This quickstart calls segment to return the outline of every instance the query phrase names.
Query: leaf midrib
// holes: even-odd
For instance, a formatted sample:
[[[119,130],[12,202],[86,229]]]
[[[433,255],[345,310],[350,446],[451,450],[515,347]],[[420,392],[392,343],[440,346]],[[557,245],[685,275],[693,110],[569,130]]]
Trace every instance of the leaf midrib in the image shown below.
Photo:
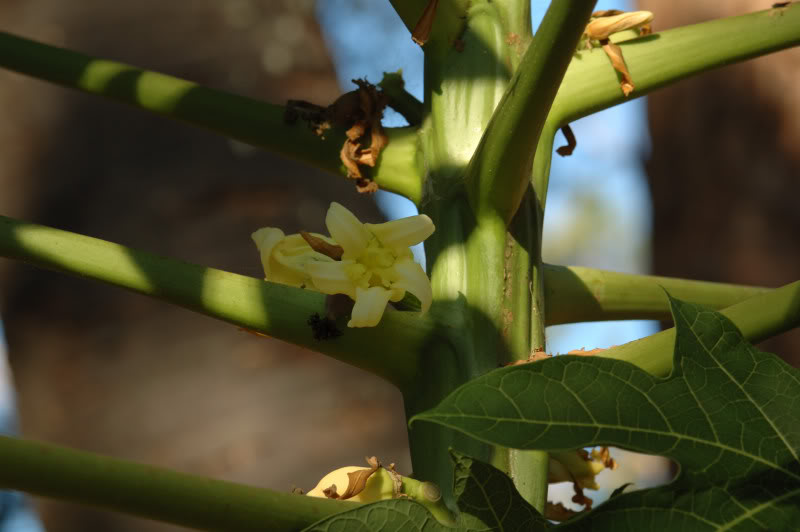
[[[673,437],[677,439],[706,445],[722,449],[766,465],[785,474],[795,480],[800,481],[800,475],[784,468],[757,455],[753,455],[744,451],[719,442],[715,442],[679,433],[626,427],[622,425],[613,425],[594,423],[558,422],[550,422],[532,421],[525,419],[521,419],[494,417],[487,417],[475,415],[461,414],[448,416],[485,421],[523,423],[532,425],[537,424],[560,427],[572,427],[606,429],[619,429],[646,434]],[[476,433],[466,432],[458,425],[447,423],[437,418],[440,415],[421,415],[416,418],[432,420],[436,419],[436,423],[461,432],[465,432],[471,436],[486,443],[499,443],[480,436]],[[609,442],[597,441],[590,445],[604,445],[621,446],[620,442],[607,441]],[[630,449],[645,453],[652,452],[647,449],[641,448],[629,447]],[[548,450],[557,450],[557,448],[549,448]]]

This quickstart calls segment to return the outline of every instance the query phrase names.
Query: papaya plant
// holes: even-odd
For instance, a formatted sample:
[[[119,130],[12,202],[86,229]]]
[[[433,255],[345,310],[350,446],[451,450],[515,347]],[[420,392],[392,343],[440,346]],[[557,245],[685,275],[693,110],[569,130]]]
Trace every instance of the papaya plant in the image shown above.
[[[266,280],[173,260],[114,243],[6,217],[0,217],[0,255],[139,292],[319,352],[382,377],[403,392],[414,477],[405,476],[376,462],[332,472],[308,495],[281,493],[142,465],[39,442],[0,437],[0,487],[94,505],[205,530],[536,530],[544,528],[654,530],[789,530],[800,515],[800,372],[750,345],[800,324],[800,281],[774,289],[611,272],[542,263],[541,244],[554,135],[572,121],[710,69],[800,44],[800,6],[782,3],[764,11],[651,34],[647,28],[657,13],[594,12],[594,0],[554,0],[534,36],[528,0],[392,0],[392,5],[425,55],[425,88],[422,102],[405,92],[399,74],[388,74],[377,87],[360,79],[357,89],[325,107],[296,101],[281,104],[256,101],[187,81],[4,33],[0,34],[0,66],[196,125],[351,179],[365,195],[379,187],[408,197],[423,214],[383,224],[366,224],[336,203],[325,218],[330,235],[286,235],[277,227],[254,232]],[[668,486],[626,493],[624,485],[594,510],[582,493],[608,460],[601,448],[611,445],[669,457],[681,465],[678,477]],[[675,327],[592,356],[546,356],[545,325],[642,318],[673,320]],[[547,504],[548,479],[571,480],[587,510],[574,515]],[[409,127],[384,128],[379,120],[387,104],[408,118]],[[424,240],[428,272],[412,260],[407,246]]]

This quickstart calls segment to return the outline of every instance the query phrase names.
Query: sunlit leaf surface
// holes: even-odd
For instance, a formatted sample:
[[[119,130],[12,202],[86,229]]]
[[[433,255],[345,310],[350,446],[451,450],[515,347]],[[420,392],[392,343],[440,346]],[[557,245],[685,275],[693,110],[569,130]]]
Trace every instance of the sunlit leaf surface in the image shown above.
[[[667,486],[620,495],[564,528],[607,530],[791,530],[800,520],[800,373],[771,354],[760,352],[744,340],[735,326],[721,314],[672,299],[672,307],[677,330],[673,373],[666,379],[659,379],[628,363],[597,357],[561,356],[541,362],[498,369],[459,388],[434,409],[414,418],[452,427],[481,440],[515,448],[557,450],[599,445],[613,445],[641,452],[668,456],[682,465],[679,477]]]

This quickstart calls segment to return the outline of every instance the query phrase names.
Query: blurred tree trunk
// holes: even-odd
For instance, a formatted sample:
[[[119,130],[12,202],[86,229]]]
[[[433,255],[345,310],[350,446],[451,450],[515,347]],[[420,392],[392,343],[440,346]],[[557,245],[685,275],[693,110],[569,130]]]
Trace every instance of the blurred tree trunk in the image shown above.
[[[714,71],[651,94],[648,106],[653,149],[646,166],[653,199],[653,267],[655,274],[776,287],[800,279],[800,121],[800,50],[794,49]],[[768,8],[771,2],[759,0],[731,0],[724,2],[697,2],[690,0],[639,0],[639,8],[654,12],[654,31]],[[800,363],[800,331],[796,330],[761,344],[761,348],[778,354],[797,367]],[[779,8],[772,15],[781,17]]]
[[[323,474],[342,465],[363,463],[363,457],[376,455],[406,471],[410,469],[400,393],[383,381],[332,360],[139,295],[0,259],[0,298],[17,386],[23,436],[180,470],[282,490],[312,487]],[[0,136],[0,213],[125,244],[160,254],[261,278],[263,271],[250,234],[262,225],[324,232],[324,214],[334,197],[368,221],[382,221],[371,199],[358,194],[352,183],[212,133],[0,69]],[[297,98],[327,105],[341,93],[311,1],[219,0],[114,2],[99,0],[6,0],[0,3],[0,29],[49,43],[155,70],[274,103]],[[178,527],[39,498],[36,503],[49,532],[95,531],[174,532]]]

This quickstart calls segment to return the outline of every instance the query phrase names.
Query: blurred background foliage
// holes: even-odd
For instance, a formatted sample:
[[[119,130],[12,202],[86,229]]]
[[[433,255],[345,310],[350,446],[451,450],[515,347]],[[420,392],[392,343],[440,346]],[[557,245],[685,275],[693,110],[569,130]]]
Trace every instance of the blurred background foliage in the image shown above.
[[[0,301],[19,398],[23,436],[191,472],[282,490],[312,487],[323,473],[374,454],[407,473],[410,467],[400,394],[383,381],[317,354],[245,333],[231,326],[117,289],[0,260]],[[570,159],[554,158],[544,251],[546,261],[711,280],[777,286],[797,279],[800,268],[799,154],[798,150],[800,51],[791,50],[701,76],[573,124],[579,147]],[[374,201],[358,195],[349,183],[217,135],[1,70],[0,213],[244,274],[262,276],[258,257],[248,235],[262,225],[321,231],[327,204],[334,198],[371,222],[383,218]],[[0,29],[276,103],[292,98],[325,105],[350,88],[354,76],[379,81],[383,71],[403,70],[408,90],[422,96],[422,54],[386,3],[363,0],[247,0],[119,3],[96,0],[6,0],[0,4]],[[47,500],[35,501],[48,531],[127,530],[168,531],[178,528]],[[706,3],[642,0],[637,5],[603,2],[597,8],[644,8],[656,13],[654,30],[770,7],[756,0]],[[553,327],[549,332],[550,351],[610,346],[650,333],[657,325],[639,322]],[[615,477],[600,480],[611,489],[637,474],[637,488],[669,477],[665,464],[627,455]],[[761,346],[800,362],[800,335],[795,331]],[[409,208],[386,194],[376,199],[388,217],[404,215]],[[533,1],[534,20],[542,14],[547,2]],[[400,125],[402,118],[387,112],[386,123]]]

